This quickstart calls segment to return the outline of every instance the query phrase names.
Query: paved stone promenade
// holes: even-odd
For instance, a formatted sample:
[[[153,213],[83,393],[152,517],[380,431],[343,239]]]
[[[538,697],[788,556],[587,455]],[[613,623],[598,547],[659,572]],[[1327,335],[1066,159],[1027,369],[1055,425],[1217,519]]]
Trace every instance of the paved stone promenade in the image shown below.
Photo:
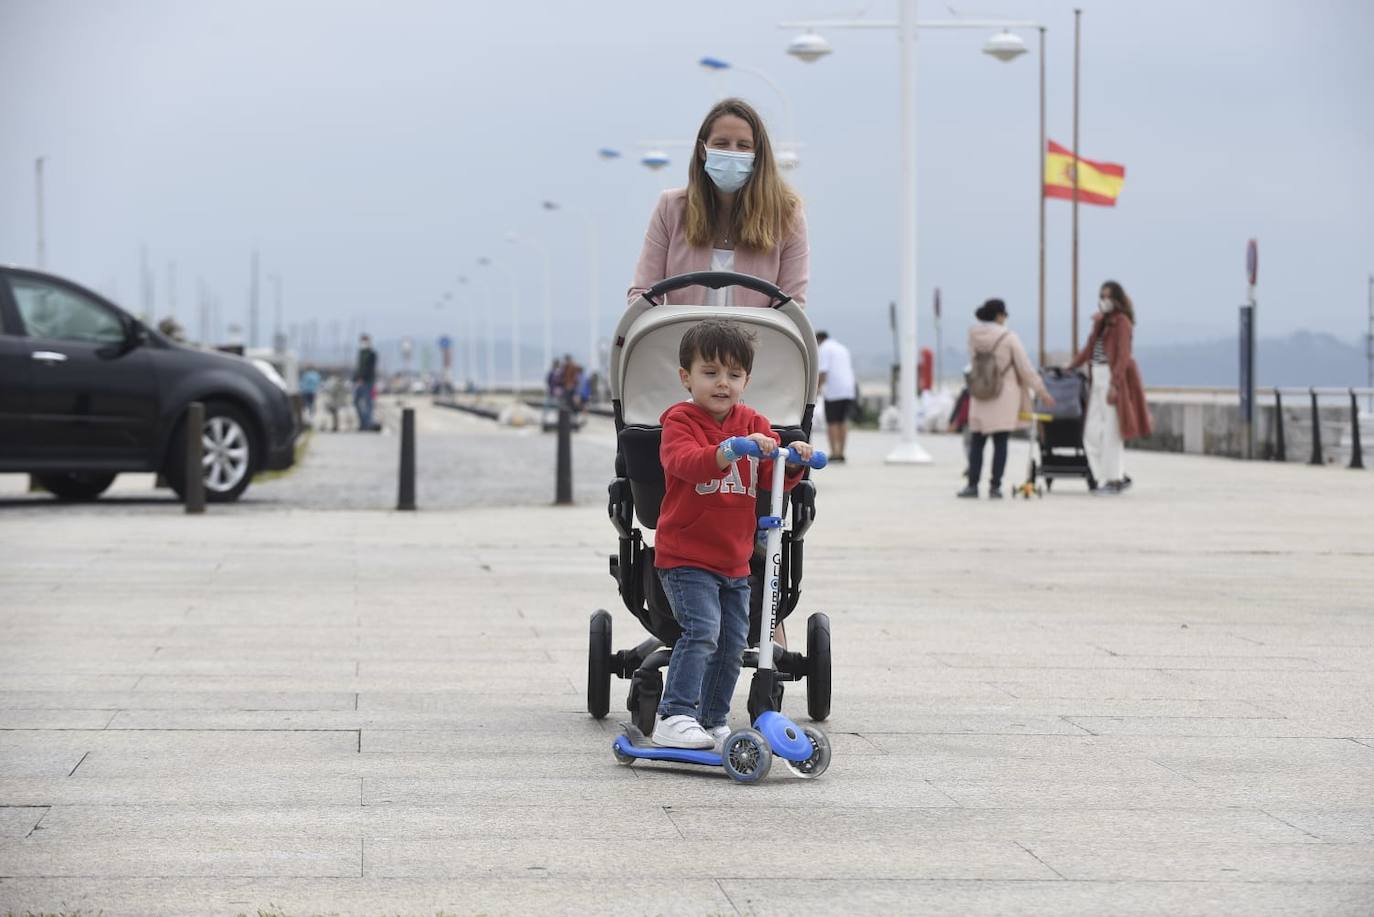
[[[376,915],[491,914],[1369,914],[1374,911],[1374,473],[1130,453],[1135,489],[1122,499],[1094,498],[1067,481],[1042,501],[958,502],[958,440],[929,438],[936,466],[886,467],[888,435],[856,434],[849,463],[818,473],[818,519],[809,539],[803,609],[832,615],[835,661],[831,771],[807,783],[778,767],[763,785],[744,788],[713,772],[616,766],[609,752],[617,712],[600,724],[585,715],[587,618],[597,606],[613,611],[617,649],[643,637],[605,570],[615,542],[601,495],[609,475],[610,424],[594,420],[576,441],[579,505],[552,508],[552,439],[422,407],[420,512],[393,513],[396,437],[316,437],[302,468],[250,490],[248,503],[190,517],[138,475],[120,483],[109,502],[59,507],[6,479],[0,489],[0,913]],[[459,495],[497,479],[518,481],[495,507]],[[801,688],[791,688],[787,711],[804,718]],[[351,508],[326,510],[330,488]]]

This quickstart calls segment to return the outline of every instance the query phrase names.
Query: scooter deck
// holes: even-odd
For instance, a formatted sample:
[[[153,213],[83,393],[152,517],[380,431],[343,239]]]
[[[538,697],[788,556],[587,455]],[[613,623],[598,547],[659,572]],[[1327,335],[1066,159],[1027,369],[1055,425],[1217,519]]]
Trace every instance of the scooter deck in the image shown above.
[[[614,742],[615,747],[623,753],[640,759],[668,761],[718,767],[722,767],[722,759],[720,754],[713,750],[706,749],[702,750],[671,748],[656,745],[637,728],[630,724],[622,724],[623,732]]]

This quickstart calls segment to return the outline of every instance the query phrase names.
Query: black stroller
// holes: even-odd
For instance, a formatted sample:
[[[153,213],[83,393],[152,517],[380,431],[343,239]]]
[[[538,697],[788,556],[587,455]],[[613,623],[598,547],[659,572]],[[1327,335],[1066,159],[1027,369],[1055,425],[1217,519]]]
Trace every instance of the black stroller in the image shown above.
[[[590,620],[587,710],[597,720],[609,713],[611,675],[631,681],[626,705],[637,728],[651,734],[663,688],[662,671],[681,633],[654,567],[654,550],[635,523],[654,530],[666,488],[659,456],[662,412],[684,398],[675,373],[681,336],[693,324],[705,318],[726,318],[746,326],[757,338],[757,355],[746,396],[749,404],[768,416],[783,444],[809,439],[817,384],[817,346],[812,328],[802,309],[774,285],[751,276],[726,272],[699,272],[665,279],[633,302],[618,324],[610,354],[609,377],[617,436],[616,475],[609,488],[609,516],[619,538],[619,551],[610,557],[610,569],[624,604],[652,636],[630,649],[612,651],[612,618],[608,611],[596,610]],[[817,722],[828,717],[831,699],[830,623],[827,614],[814,613],[807,619],[806,654],[772,646],[776,675],[771,697],[749,697],[751,721],[766,709],[780,710],[784,682],[806,679],[807,714]],[[798,605],[803,566],[803,539],[815,516],[815,485],[806,478],[796,485],[784,503],[784,518],[790,514],[790,528],[782,532],[778,620],[784,620]],[[664,294],[690,286],[743,286],[773,298],[771,309],[659,305]],[[751,560],[751,617],[745,667],[757,667],[762,616],[762,556]],[[770,493],[759,487],[759,516],[769,513]]]
[[[1055,478],[1085,478],[1089,491],[1097,489],[1097,483],[1091,471],[1083,444],[1088,388],[1088,378],[1079,371],[1052,368],[1042,371],[1042,380],[1057,404],[1052,409],[1038,403],[1033,407],[1030,437],[1032,443],[1030,465],[1027,482],[1019,489],[1022,494],[1041,493],[1037,480],[1043,478],[1045,491],[1051,491]]]

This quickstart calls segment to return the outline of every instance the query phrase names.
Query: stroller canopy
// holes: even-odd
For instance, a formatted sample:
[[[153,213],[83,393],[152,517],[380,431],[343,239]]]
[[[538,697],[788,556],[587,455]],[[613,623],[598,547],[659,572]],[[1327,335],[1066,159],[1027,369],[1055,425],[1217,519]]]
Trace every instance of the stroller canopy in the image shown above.
[[[751,377],[741,400],[767,417],[774,426],[801,426],[806,409],[814,403],[818,380],[816,338],[804,311],[792,301],[776,308],[744,307],[719,308],[655,305],[641,296],[630,305],[617,327],[610,354],[609,373],[612,399],[620,402],[623,424],[657,426],[663,411],[689,397],[678,379],[678,352],[682,336],[694,323],[711,318],[732,320],[744,327],[756,337],[756,351]]]

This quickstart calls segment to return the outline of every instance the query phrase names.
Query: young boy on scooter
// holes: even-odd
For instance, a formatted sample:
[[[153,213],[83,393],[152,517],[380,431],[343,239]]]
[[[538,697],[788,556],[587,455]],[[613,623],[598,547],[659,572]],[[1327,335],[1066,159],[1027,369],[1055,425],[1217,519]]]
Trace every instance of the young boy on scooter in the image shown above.
[[[756,500],[759,480],[771,481],[772,461],[736,453],[736,437],[752,440],[767,455],[778,449],[779,441],[765,417],[739,401],[749,381],[755,353],[753,337],[735,322],[711,319],[696,324],[683,336],[679,350],[679,379],[691,398],[663,412],[660,456],[666,488],[659,515],[654,563],[682,635],[674,645],[651,742],[658,746],[693,749],[717,748],[731,732],[726,722],[748,635],[750,586],[748,578],[757,525]],[[788,469],[786,488],[790,490],[803,475],[803,466]],[[809,460],[815,450],[807,443],[791,444],[800,458]]]

